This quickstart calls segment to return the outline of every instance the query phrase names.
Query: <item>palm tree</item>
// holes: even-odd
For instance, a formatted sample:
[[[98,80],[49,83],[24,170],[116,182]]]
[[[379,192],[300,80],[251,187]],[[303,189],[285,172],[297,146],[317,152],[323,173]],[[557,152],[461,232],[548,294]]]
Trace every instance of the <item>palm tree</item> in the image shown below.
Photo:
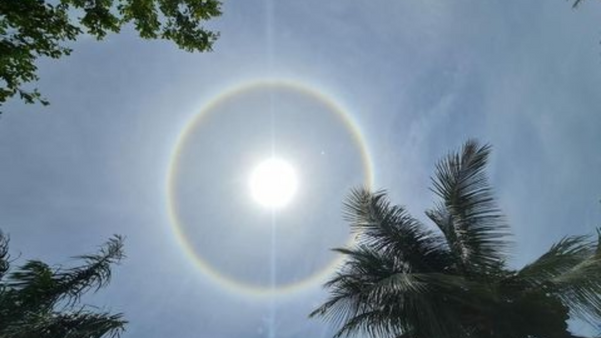
[[[373,337],[422,338],[466,337],[485,338],[560,338],[575,337],[568,331],[567,320],[573,316],[597,324],[601,318],[601,251],[598,241],[585,236],[563,238],[534,262],[518,270],[512,270],[506,264],[510,230],[494,199],[485,173],[490,147],[471,140],[457,153],[452,153],[437,164],[432,189],[440,201],[425,213],[434,226],[430,228],[411,216],[404,207],[391,205],[385,192],[372,193],[363,189],[353,190],[345,204],[345,216],[356,236],[355,246],[335,250],[346,256],[346,261],[326,285],[330,293],[329,299],[309,315],[322,317],[339,327],[336,336],[360,333]]]
[[[8,254],[8,238],[0,232],[0,338],[88,338],[117,337],[123,331],[125,323],[121,314],[111,314],[80,304],[81,297],[90,290],[96,291],[108,284],[111,276],[111,265],[117,263],[124,257],[122,248],[123,244],[122,238],[118,236],[111,238],[100,250],[98,254],[79,256],[83,264],[73,268],[52,267],[40,261],[32,260],[15,269],[10,269],[11,260]]]

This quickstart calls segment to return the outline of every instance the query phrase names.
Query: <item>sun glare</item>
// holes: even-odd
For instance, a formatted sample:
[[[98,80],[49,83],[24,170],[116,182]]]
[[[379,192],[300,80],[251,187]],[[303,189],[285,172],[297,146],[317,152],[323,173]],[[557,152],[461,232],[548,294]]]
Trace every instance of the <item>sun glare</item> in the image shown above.
[[[284,206],[289,203],[296,191],[298,186],[296,174],[292,166],[288,163],[279,159],[271,158],[260,163],[253,171],[250,180],[250,187],[253,198],[260,204],[266,207],[275,208],[279,208]]]

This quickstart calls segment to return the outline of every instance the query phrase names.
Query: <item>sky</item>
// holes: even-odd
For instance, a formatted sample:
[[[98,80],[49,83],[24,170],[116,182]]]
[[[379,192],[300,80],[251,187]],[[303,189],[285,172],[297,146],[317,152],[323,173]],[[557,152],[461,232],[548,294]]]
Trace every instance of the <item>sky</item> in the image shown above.
[[[544,252],[552,243],[567,235],[592,233],[601,223],[601,132],[601,3],[590,0],[574,11],[568,1],[400,1],[316,0],[294,1],[248,0],[224,3],[223,16],[206,24],[221,33],[211,53],[187,54],[168,42],[140,40],[130,28],[99,43],[85,36],[73,45],[74,54],[61,60],[39,60],[39,89],[52,103],[47,107],[8,103],[0,120],[0,228],[11,236],[11,252],[21,260],[37,258],[55,264],[75,264],[75,255],[92,252],[114,233],[125,235],[127,259],[116,267],[111,285],[88,299],[97,307],[124,313],[130,322],[124,337],[330,337],[336,328],[306,315],[328,296],[320,286],[339,259],[328,249],[347,244],[349,229],[342,219],[342,203],[350,188],[370,183],[374,189],[386,189],[394,203],[405,205],[418,219],[436,199],[428,189],[436,161],[471,137],[494,146],[488,171],[498,199],[515,235],[510,266],[520,267]],[[290,162],[297,171],[300,188],[290,203],[273,214],[253,201],[247,182],[254,166],[274,153]],[[584,323],[572,322],[573,331],[582,335],[593,331]]]

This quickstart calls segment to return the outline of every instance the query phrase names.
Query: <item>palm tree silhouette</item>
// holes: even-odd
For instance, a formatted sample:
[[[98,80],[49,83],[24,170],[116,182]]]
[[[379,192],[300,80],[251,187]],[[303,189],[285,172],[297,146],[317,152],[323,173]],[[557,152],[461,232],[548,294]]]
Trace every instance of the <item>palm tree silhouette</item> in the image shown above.
[[[354,247],[335,249],[346,256],[346,261],[325,286],[330,292],[329,299],[309,315],[322,317],[338,327],[336,337],[360,332],[372,337],[425,338],[464,337],[493,338],[555,338],[576,337],[568,331],[567,320],[572,316],[596,324],[601,318],[601,251],[598,241],[586,236],[565,237],[534,262],[518,270],[510,269],[506,263],[510,230],[496,203],[485,173],[490,147],[470,139],[459,152],[449,154],[437,164],[431,190],[438,196],[439,202],[425,214],[435,226],[430,228],[408,214],[404,207],[391,205],[385,192],[372,193],[363,189],[353,190],[345,203],[345,216],[356,236]]]
[[[111,276],[111,266],[119,263],[124,256],[123,249],[123,239],[119,236],[113,236],[97,253],[76,257],[83,261],[81,265],[69,268],[52,267],[38,260],[31,260],[19,267],[11,269],[11,261],[8,252],[8,237],[0,233],[0,338],[116,338],[122,333],[127,322],[122,318],[122,314],[105,312],[94,307],[80,304],[81,299],[88,291],[97,291],[109,283]]]

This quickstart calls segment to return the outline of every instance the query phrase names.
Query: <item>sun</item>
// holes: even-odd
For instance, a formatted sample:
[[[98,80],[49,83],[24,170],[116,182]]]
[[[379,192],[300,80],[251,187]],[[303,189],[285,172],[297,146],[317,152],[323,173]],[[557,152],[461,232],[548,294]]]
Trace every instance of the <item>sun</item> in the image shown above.
[[[280,208],[288,204],[294,195],[298,187],[298,180],[294,168],[287,162],[280,159],[270,158],[260,163],[253,171],[250,178],[250,187],[251,193],[256,202],[265,207],[274,208]]]

